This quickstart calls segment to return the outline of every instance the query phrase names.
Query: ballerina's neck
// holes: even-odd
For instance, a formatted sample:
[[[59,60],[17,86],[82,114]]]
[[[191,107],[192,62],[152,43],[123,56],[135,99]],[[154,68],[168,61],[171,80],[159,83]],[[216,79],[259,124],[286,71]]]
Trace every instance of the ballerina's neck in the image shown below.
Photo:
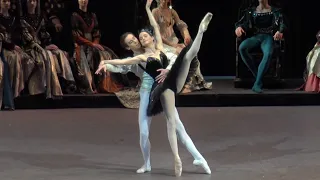
[[[147,48],[146,47],[145,52],[150,53],[156,54],[154,53],[156,53],[156,49],[154,48]]]
[[[144,49],[140,49],[138,50],[132,50],[135,57],[136,56],[142,54],[146,53],[145,52],[145,50]]]

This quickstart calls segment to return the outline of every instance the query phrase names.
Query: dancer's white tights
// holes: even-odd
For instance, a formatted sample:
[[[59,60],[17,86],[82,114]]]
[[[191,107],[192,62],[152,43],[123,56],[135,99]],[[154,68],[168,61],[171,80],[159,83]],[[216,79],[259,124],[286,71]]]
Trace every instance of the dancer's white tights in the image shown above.
[[[146,113],[149,100],[149,98],[150,92],[146,90],[141,90],[140,93],[140,97],[139,118],[140,140],[140,145],[144,160],[144,164],[146,168],[150,168],[150,147],[151,149],[149,138],[149,132],[151,121],[151,117],[148,117]],[[203,157],[199,152],[195,146],[189,135],[187,133],[183,124],[180,119],[178,112],[176,108],[174,108],[174,117],[176,121],[176,130],[178,139],[180,140],[182,144],[184,144],[187,149],[191,154],[194,158],[195,160],[199,160],[203,159]]]

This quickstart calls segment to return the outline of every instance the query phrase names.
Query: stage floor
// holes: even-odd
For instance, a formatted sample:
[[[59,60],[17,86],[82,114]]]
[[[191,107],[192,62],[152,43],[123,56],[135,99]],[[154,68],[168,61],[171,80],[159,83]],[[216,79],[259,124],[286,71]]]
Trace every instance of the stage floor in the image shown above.
[[[142,157],[140,152],[138,136],[137,110],[118,108],[109,108],[105,109],[67,109],[45,110],[19,110],[12,112],[0,111],[0,174],[1,180],[118,180],[122,179],[139,180],[163,180],[174,179],[173,160],[166,134],[166,124],[162,116],[155,117],[151,126],[151,138],[152,148],[151,152],[152,172],[147,174],[135,174],[136,169],[142,165]],[[234,107],[178,108],[182,120],[190,136],[211,167],[212,175],[203,174],[202,169],[195,168],[192,164],[193,158],[182,145],[178,146],[183,164],[183,172],[181,180],[297,180],[318,180],[320,176],[320,145],[319,140],[320,132],[319,107],[306,107]]]
[[[194,92],[187,94],[178,95],[176,98],[176,105],[179,107],[211,107],[234,106],[284,106],[288,105],[292,106],[299,105],[320,105],[320,96],[316,93],[309,93],[296,90],[303,82],[302,80],[285,80],[282,87],[270,89],[266,88],[263,93],[259,94],[253,92],[250,88],[246,89],[240,88],[234,88],[234,84],[232,79],[226,79],[218,80],[211,80],[213,83],[213,89],[211,90]],[[62,99],[52,100],[46,100],[44,96],[45,95],[20,97],[16,99],[15,103],[17,109],[45,109],[68,108],[103,108],[107,107],[118,108],[123,107],[117,97],[113,94],[106,94],[84,95],[78,94],[70,95],[66,94]]]

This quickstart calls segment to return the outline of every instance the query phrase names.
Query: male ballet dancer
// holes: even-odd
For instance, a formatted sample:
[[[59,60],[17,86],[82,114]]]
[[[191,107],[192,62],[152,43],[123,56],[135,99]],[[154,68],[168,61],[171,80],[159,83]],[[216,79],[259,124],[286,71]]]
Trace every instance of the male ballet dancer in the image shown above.
[[[140,140],[140,145],[144,160],[144,165],[135,172],[140,173],[151,172],[150,155],[150,151],[149,132],[151,121],[151,117],[148,117],[146,113],[149,101],[149,97],[152,86],[154,81],[151,76],[146,73],[143,69],[136,64],[132,65],[116,65],[106,64],[106,69],[111,72],[125,74],[129,72],[132,72],[141,79],[142,82],[139,93],[140,95],[139,118]],[[179,117],[177,110],[175,108],[176,112],[176,127],[178,139],[186,146],[187,150],[191,153],[194,158],[193,164],[197,166],[201,166],[207,174],[211,174],[211,170],[203,156],[199,152],[195,146],[191,139],[187,133]],[[127,32],[122,35],[120,39],[120,43],[122,47],[128,50],[132,51],[134,56],[145,53],[140,43],[133,33]],[[160,69],[157,71],[161,71],[160,75],[155,79],[158,81],[163,81],[174,63],[177,56],[172,53],[165,53],[170,62],[166,69]]]
[[[255,78],[255,82],[251,90],[259,94],[263,92],[262,88],[263,84],[263,77],[267,71],[272,60],[272,56],[274,48],[274,41],[281,40],[286,27],[281,9],[274,7],[270,5],[268,0],[258,0],[259,4],[258,6],[252,8],[248,8],[245,12],[244,16],[235,24],[236,28],[235,33],[237,37],[241,37],[246,36],[246,39],[242,41],[239,47],[239,52],[242,60],[252,73]],[[256,63],[250,53],[251,50],[258,47],[260,47],[263,53],[263,57],[258,67],[257,68]]]

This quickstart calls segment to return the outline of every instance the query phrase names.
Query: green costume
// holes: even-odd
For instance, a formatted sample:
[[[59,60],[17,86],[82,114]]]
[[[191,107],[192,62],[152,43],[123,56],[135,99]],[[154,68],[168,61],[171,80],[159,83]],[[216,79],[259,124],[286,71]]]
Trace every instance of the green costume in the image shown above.
[[[246,34],[249,37],[242,42],[239,47],[239,50],[241,58],[252,73],[256,79],[252,90],[259,93],[262,92],[262,79],[269,65],[272,58],[273,48],[273,36],[278,30],[281,34],[285,30],[285,26],[282,13],[281,14],[280,9],[272,7],[271,12],[263,13],[256,13],[256,8],[250,8],[246,10],[244,16],[236,23],[235,28],[242,27]],[[252,57],[249,52],[252,49],[257,47],[260,46],[263,53],[263,57],[261,62],[257,68]]]

